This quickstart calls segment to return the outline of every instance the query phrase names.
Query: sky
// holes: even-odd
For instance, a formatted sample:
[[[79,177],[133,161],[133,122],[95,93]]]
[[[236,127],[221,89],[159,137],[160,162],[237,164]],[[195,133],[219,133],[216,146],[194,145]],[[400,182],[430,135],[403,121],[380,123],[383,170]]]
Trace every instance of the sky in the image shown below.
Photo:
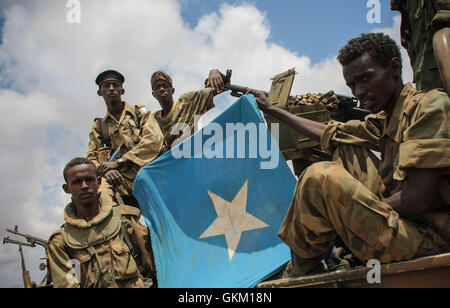
[[[291,94],[324,93],[332,89],[341,94],[350,94],[342,77],[341,68],[336,59],[337,51],[350,39],[366,32],[383,31],[399,41],[399,15],[390,11],[389,0],[380,0],[381,23],[369,23],[367,17],[372,8],[367,8],[367,0],[279,0],[246,1],[192,0],[79,0],[81,7],[80,23],[69,23],[67,18],[71,8],[66,8],[67,0],[0,0],[0,104],[3,114],[0,129],[2,142],[0,167],[1,173],[0,237],[12,236],[5,231],[19,224],[19,230],[46,239],[63,224],[63,208],[71,199],[61,190],[63,166],[72,158],[86,155],[89,132],[95,118],[104,116],[106,108],[94,82],[97,75],[108,68],[120,71],[126,77],[124,100],[132,104],[145,104],[153,112],[160,108],[152,95],[149,85],[150,75],[157,70],[165,70],[174,78],[175,98],[187,91],[200,89],[210,69],[233,70],[232,82],[269,91],[271,77],[294,67],[298,73]],[[20,262],[17,246],[0,244],[0,287],[22,287]],[[27,266],[33,281],[40,282],[44,275],[37,269],[44,252],[42,248],[24,248]],[[221,112],[235,100],[225,92],[215,98],[216,107],[204,116],[203,125]],[[405,82],[413,80],[408,57],[403,49]]]

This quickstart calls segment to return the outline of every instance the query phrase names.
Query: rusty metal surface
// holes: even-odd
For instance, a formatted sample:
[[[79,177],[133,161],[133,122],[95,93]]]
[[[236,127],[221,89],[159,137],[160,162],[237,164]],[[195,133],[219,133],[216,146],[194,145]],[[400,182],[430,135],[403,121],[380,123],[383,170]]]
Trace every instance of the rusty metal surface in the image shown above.
[[[323,287],[328,288],[332,287],[349,288],[353,287],[364,288],[392,288],[401,287],[414,288],[450,288],[450,253],[406,261],[381,265],[381,284],[369,284],[366,279],[368,272],[371,268],[359,267],[354,269],[288,279],[282,279],[263,282],[257,285],[257,288],[305,288],[312,287],[319,288]]]

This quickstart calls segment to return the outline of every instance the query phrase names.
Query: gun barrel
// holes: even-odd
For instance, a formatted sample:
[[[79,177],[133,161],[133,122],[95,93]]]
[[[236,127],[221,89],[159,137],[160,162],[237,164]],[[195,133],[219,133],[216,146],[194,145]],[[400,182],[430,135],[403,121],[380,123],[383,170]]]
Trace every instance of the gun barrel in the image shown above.
[[[32,244],[20,241],[14,240],[12,240],[8,237],[7,237],[3,239],[3,244],[6,244],[7,243],[19,245],[31,247],[37,247],[33,244]]]
[[[48,245],[48,241],[42,239],[37,237],[26,234],[23,234],[17,231],[18,230],[13,230],[7,229],[7,232],[26,238],[27,242],[32,244],[33,245],[37,244],[45,247]]]
[[[247,93],[250,88],[248,87],[241,86],[237,85],[229,84],[226,83],[224,86],[225,89],[230,90],[231,90],[231,93],[230,93],[232,96],[239,97]],[[267,97],[269,94],[268,92],[264,91],[262,91]]]

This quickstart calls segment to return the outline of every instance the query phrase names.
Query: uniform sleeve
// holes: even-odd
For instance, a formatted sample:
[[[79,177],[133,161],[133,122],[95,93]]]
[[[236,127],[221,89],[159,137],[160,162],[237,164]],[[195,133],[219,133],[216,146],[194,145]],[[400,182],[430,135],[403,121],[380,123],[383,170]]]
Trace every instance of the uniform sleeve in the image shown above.
[[[100,164],[98,161],[97,154],[99,149],[102,148],[102,140],[100,132],[101,128],[100,127],[100,120],[96,120],[89,134],[89,138],[88,151],[86,155],[86,158],[90,160],[98,167]]]
[[[50,271],[53,283],[54,288],[79,288],[80,286],[76,281],[71,283],[67,278],[68,273],[73,269],[68,267],[68,263],[71,259],[65,249],[64,240],[62,232],[57,232],[50,238],[48,247],[47,248],[47,256],[49,263],[50,267]]]
[[[142,116],[141,121],[141,137],[139,143],[131,150],[124,154],[123,157],[131,161],[135,164],[141,167],[146,165],[158,157],[163,147],[163,135],[161,130],[156,120],[153,115],[149,112],[148,112]]]
[[[380,144],[385,118],[384,112],[381,113],[367,116],[365,121],[352,120],[345,123],[341,123],[336,121],[330,121],[321,137],[321,144],[322,150],[330,155],[334,153],[338,144],[350,144],[367,148],[376,151],[380,151]]]
[[[433,27],[434,31],[437,31],[441,29],[446,27],[450,27],[450,1],[446,0],[435,0],[435,4],[436,12],[435,16],[432,18],[431,25]]]
[[[211,109],[215,107],[213,100],[214,94],[212,88],[208,88],[203,90],[193,92],[189,92],[182,95],[179,100],[181,103],[185,105],[188,110],[187,114],[191,117],[195,115],[202,115]]]
[[[420,169],[437,168],[450,168],[450,141],[449,136],[450,100],[446,94],[436,90],[432,90],[430,94],[423,97],[411,119],[412,123],[404,133],[403,138],[404,142],[400,145],[399,156],[399,169],[416,168]]]

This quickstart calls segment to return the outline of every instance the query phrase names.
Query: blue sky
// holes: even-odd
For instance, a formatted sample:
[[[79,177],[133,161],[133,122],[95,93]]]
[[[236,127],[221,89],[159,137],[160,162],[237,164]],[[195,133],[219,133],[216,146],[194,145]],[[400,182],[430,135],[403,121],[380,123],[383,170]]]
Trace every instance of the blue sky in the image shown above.
[[[269,40],[301,55],[309,56],[314,63],[335,54],[346,42],[349,38],[357,36],[362,33],[370,32],[374,27],[381,28],[393,27],[393,17],[400,14],[390,10],[389,0],[380,0],[381,6],[381,23],[369,24],[366,17],[371,8],[367,8],[367,0],[277,0],[253,0],[246,3],[252,3],[259,9],[265,13],[270,25],[271,34]],[[181,0],[182,15],[184,19],[191,27],[195,27],[200,17],[206,14],[217,11],[224,2],[232,4],[242,3],[243,1],[204,0]]]

